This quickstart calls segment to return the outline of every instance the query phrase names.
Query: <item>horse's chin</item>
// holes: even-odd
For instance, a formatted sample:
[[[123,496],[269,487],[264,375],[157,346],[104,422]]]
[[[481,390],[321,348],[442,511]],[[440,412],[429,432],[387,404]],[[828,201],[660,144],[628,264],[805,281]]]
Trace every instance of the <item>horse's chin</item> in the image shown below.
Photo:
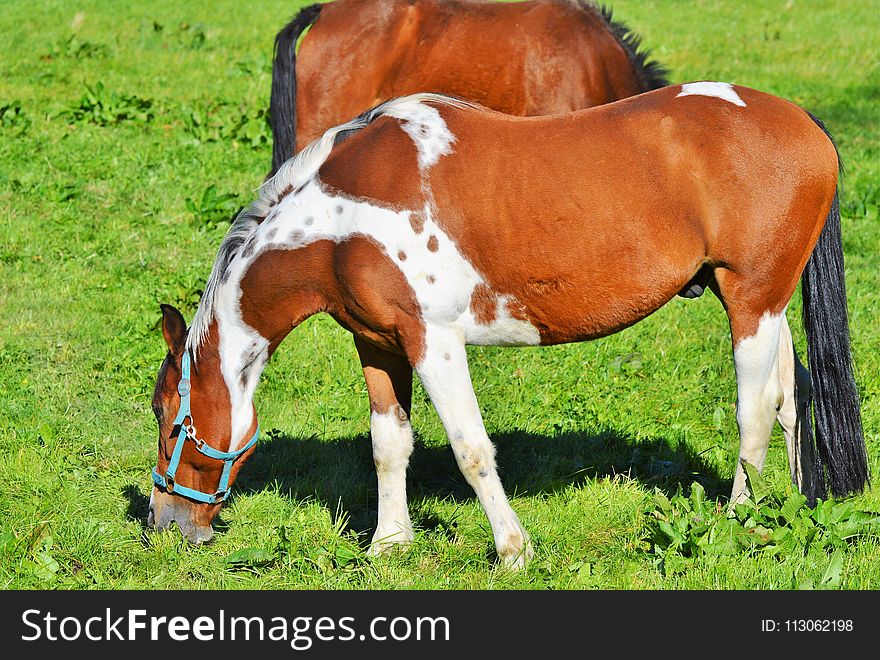
[[[209,542],[212,540],[214,532],[211,526],[206,527],[198,526],[188,523],[182,523],[178,521],[178,526],[184,538],[191,544],[198,546]]]
[[[189,506],[178,498],[161,492],[157,493],[154,488],[151,498],[147,520],[147,527],[152,530],[161,531],[169,529],[175,522],[183,537],[192,545],[201,545],[212,540],[214,531],[211,525],[202,525],[194,523],[191,518],[192,512]]]

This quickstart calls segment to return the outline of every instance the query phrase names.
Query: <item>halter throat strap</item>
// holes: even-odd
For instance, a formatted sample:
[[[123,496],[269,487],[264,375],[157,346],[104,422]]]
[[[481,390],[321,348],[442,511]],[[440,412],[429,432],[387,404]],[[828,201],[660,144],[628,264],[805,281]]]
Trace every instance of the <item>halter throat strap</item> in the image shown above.
[[[171,493],[180,495],[199,502],[213,504],[225,501],[230,495],[229,479],[232,466],[237,459],[256,444],[259,433],[259,424],[250,440],[243,447],[234,451],[219,451],[197,437],[193,423],[190,398],[191,388],[189,351],[185,351],[181,361],[181,378],[177,387],[181,402],[174,424],[179,430],[177,441],[164,476],[158,472],[158,465],[152,469],[153,483]],[[191,440],[199,452],[210,458],[224,462],[223,469],[217,491],[213,493],[208,493],[177,484],[175,478],[184,446],[187,440]],[[184,423],[188,417],[190,424]]]

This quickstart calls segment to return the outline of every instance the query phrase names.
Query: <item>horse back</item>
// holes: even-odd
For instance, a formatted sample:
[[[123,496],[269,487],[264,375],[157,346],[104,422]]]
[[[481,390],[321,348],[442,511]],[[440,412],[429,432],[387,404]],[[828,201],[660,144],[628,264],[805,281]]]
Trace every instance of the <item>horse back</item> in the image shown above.
[[[520,115],[555,114],[605,103],[643,91],[637,70],[623,46],[601,14],[591,4],[536,0],[515,3],[465,2],[459,0],[340,0],[324,5],[319,18],[304,39],[297,63],[297,132],[300,149],[323,131],[386,99],[426,91],[438,92],[467,99],[506,113]]]

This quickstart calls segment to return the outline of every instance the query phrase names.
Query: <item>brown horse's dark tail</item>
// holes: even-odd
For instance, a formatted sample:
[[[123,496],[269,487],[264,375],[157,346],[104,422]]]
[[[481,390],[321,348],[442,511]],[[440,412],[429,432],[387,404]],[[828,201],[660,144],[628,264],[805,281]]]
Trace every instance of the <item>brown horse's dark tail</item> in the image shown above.
[[[838,192],[836,192],[827,219],[802,275],[803,321],[807,338],[811,389],[815,422],[815,442],[819,457],[813,474],[803,480],[809,491],[804,493],[810,501],[825,495],[827,486],[833,496],[841,497],[862,491],[869,482],[868,461],[860,414],[859,397],[852,364],[846,294]],[[810,115],[813,120],[834,143],[832,137],[820,120]]]
[[[273,148],[271,177],[288,158],[294,155],[296,147],[296,56],[295,51],[297,40],[304,31],[316,21],[322,8],[321,3],[304,7],[276,36],[272,80],[270,106],[270,123],[273,134]]]

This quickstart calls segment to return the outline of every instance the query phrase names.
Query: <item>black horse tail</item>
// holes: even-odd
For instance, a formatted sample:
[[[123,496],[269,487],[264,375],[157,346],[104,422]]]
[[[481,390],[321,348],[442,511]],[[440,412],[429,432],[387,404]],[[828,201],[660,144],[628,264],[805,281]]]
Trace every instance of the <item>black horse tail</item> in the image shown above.
[[[852,365],[841,232],[838,185],[827,219],[802,275],[803,322],[807,337],[809,366],[815,423],[815,440],[820,460],[812,479],[815,492],[805,494],[811,500],[825,495],[826,483],[833,496],[841,497],[862,491],[869,482],[868,461],[860,414],[859,397]],[[833,138],[820,120],[810,114],[813,120],[834,143]],[[838,171],[842,172],[842,163],[838,152]]]
[[[270,102],[270,123],[273,134],[272,176],[283,163],[294,154],[296,146],[296,73],[295,69],[296,59],[295,48],[299,36],[316,21],[322,8],[322,4],[313,4],[302,9],[276,36]]]

